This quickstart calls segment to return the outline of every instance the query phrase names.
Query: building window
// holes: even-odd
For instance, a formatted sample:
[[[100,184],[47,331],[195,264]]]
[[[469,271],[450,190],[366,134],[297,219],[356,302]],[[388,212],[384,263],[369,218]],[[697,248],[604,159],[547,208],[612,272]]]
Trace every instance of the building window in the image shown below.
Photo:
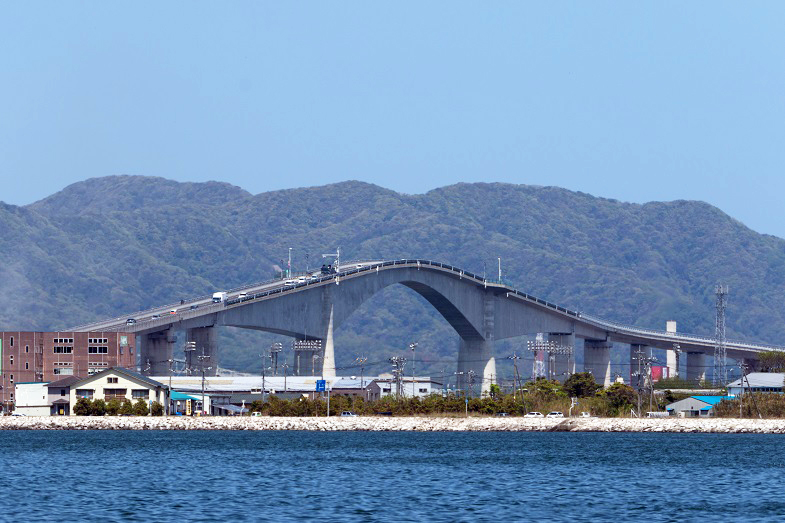
[[[14,345],[14,338],[12,335],[10,338],[10,346],[13,347]]]
[[[135,389],[133,390],[132,391],[132,398],[135,399],[149,399],[149,390],[147,389]]]
[[[25,362],[25,370],[29,370],[29,363],[27,362]]]
[[[71,354],[73,350],[73,347],[57,346],[53,348],[53,353],[60,354]]]
[[[60,396],[65,396],[66,394],[66,389],[61,389],[60,392]]]
[[[107,377],[107,383],[118,383],[118,378],[116,377]]]
[[[108,347],[104,346],[89,346],[88,349],[88,353],[91,354],[108,354]]]
[[[25,353],[29,353],[29,345],[26,345],[25,348]]]
[[[14,363],[14,356],[12,355],[10,355],[10,365],[13,365]]]
[[[56,375],[73,375],[73,368],[69,368],[55,367],[53,370],[53,374]]]
[[[92,399],[93,397],[93,392],[95,392],[91,389],[78,389],[77,388],[76,393],[77,398],[81,398]]]
[[[117,399],[125,399],[127,391],[127,389],[104,389],[105,398],[106,400]]]
[[[14,383],[14,376],[12,373],[10,376],[10,383]]]
[[[427,393],[427,388],[420,388],[419,391],[419,393]]]

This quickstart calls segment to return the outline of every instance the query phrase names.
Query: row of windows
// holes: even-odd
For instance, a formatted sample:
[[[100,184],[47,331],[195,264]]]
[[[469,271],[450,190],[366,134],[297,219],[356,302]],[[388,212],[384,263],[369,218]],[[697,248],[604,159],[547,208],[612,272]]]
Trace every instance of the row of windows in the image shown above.
[[[71,354],[73,351],[73,347],[55,346],[57,347],[53,347],[53,353],[60,354]]]
[[[73,375],[74,373],[74,369],[72,368],[61,368],[55,367],[53,370],[53,374],[56,375]]]
[[[106,344],[108,343],[108,339],[106,338],[88,338],[88,343],[91,344]]]
[[[71,338],[56,338],[54,339],[53,340],[53,344],[73,344],[75,339]]]
[[[122,399],[126,397],[127,389],[112,389],[106,388],[104,391],[105,400],[116,399]],[[132,389],[132,399],[149,399],[149,389]],[[94,394],[94,389],[76,389],[76,396],[79,398],[83,398],[92,399]]]
[[[108,354],[108,347],[104,346],[92,346],[88,347],[88,354]]]

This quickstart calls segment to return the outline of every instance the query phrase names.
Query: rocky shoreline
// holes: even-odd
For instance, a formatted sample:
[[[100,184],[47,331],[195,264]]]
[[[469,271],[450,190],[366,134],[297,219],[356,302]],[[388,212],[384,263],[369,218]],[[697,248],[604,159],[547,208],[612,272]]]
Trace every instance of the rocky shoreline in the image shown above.
[[[560,419],[497,418],[483,417],[458,418],[440,417],[366,417],[344,418],[236,417],[211,417],[197,418],[175,417],[108,417],[0,417],[0,430],[242,430],[265,431],[293,430],[314,431],[498,431],[512,432],[521,431],[540,432],[553,431],[576,432],[656,432],[679,433],[752,433],[785,434],[785,419],[767,420],[743,419],[689,419],[679,418],[657,419],[604,418]]]

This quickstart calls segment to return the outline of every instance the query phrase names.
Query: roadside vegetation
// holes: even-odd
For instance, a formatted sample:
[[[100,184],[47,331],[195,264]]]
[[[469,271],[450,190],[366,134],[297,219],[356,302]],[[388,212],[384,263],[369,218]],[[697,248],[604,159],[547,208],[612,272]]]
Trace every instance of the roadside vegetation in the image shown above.
[[[151,413],[154,416],[162,416],[164,412],[163,404],[154,401],[149,409],[146,400],[140,399],[133,403],[127,399],[121,401],[117,399],[112,399],[107,402],[99,398],[92,400],[85,398],[79,398],[73,408],[73,414],[80,416],[115,416],[119,415],[128,416],[146,416]]]
[[[362,397],[336,396],[330,398],[330,416],[336,416],[346,410],[361,415],[381,415],[404,416],[422,415],[435,416],[491,416],[504,413],[510,416],[522,416],[528,412],[536,411],[545,414],[552,411],[563,412],[566,417],[570,412],[571,398],[577,398],[577,404],[572,409],[572,414],[577,415],[581,412],[589,412],[592,416],[613,417],[628,417],[632,408],[638,403],[635,390],[627,385],[616,383],[605,389],[595,383],[590,373],[580,373],[571,376],[564,384],[543,378],[528,382],[515,394],[503,394],[497,385],[492,387],[488,397],[467,397],[457,394],[434,394],[425,398],[397,398],[390,396],[374,401],[366,401]],[[270,395],[265,402],[258,400],[250,404],[249,411],[272,416],[327,416],[327,397],[313,399],[305,398],[283,399]],[[664,408],[664,402],[659,407]]]

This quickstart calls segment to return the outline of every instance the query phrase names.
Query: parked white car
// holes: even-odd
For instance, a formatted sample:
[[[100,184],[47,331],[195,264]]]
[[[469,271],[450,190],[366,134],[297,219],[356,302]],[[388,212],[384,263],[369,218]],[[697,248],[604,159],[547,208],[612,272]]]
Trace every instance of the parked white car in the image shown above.
[[[562,412],[556,411],[551,411],[553,412],[550,412],[544,417],[549,418],[564,418],[564,416]]]
[[[539,412],[533,411],[534,412],[529,412],[522,417],[529,418],[544,418],[544,416],[543,414]]]

